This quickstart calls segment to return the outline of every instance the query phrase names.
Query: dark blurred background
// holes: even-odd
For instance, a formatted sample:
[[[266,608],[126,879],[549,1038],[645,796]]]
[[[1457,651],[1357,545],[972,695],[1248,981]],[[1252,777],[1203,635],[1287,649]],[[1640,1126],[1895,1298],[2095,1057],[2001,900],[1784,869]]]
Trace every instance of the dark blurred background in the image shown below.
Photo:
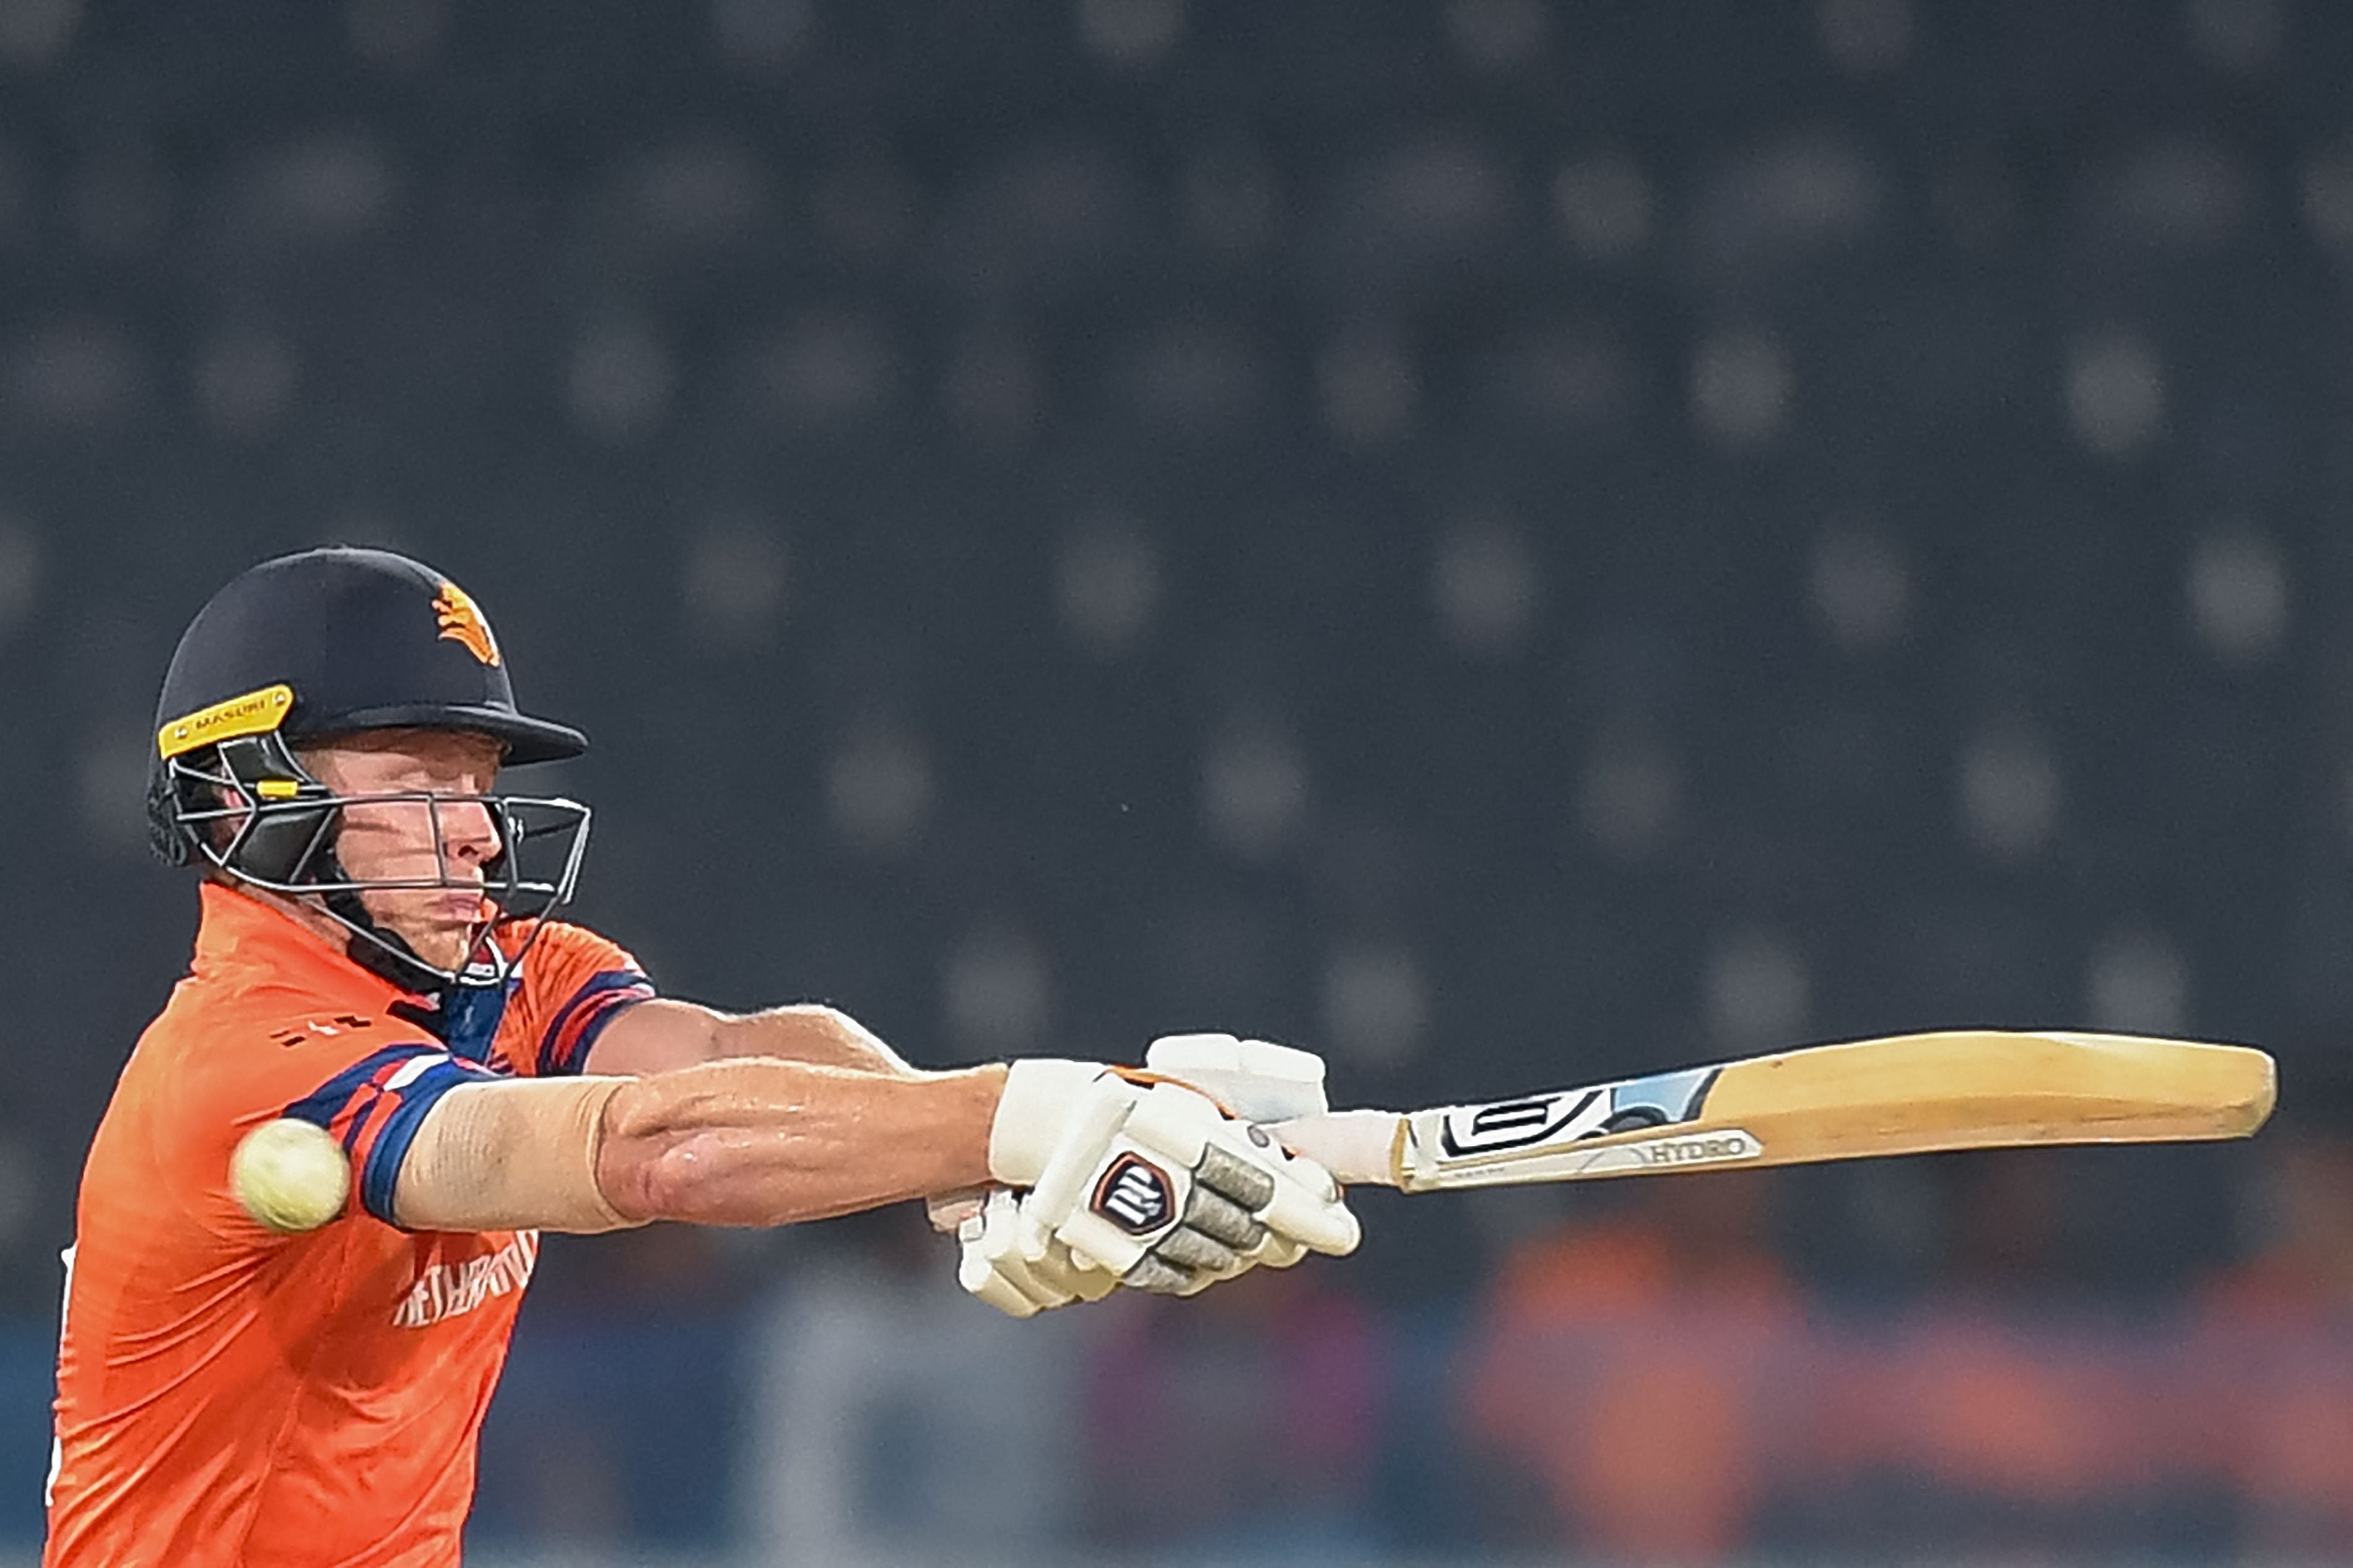
[[[579,914],[635,949],[668,991],[730,1005],[825,997],[930,1064],[1037,1051],[1134,1057],[1156,1032],[1225,1027],[1317,1047],[1345,1102],[1465,1100],[1813,1040],[1958,1024],[2067,1026],[2259,1042],[2284,1063],[2282,1125],[2250,1147],[1964,1157],[1363,1205],[1364,1252],[1179,1305],[1127,1301],[1013,1326],[953,1292],[948,1251],[903,1214],[771,1236],[670,1231],[551,1247],[486,1446],[477,1540],[822,1562],[1208,1552],[1272,1562],[1567,1551],[1621,1560],[1955,1553],[2353,1558],[2353,11],[2312,0],[1300,1],[124,4],[0,0],[0,693],[28,757],[0,874],[0,1533],[36,1540],[56,1294],[79,1157],[119,1064],[185,956],[194,893],[145,858],[139,805],[154,689],[177,633],[215,586],[259,556],[327,541],[406,548],[458,577],[494,619],[526,703],[587,728],[594,753],[535,780],[597,808]]]

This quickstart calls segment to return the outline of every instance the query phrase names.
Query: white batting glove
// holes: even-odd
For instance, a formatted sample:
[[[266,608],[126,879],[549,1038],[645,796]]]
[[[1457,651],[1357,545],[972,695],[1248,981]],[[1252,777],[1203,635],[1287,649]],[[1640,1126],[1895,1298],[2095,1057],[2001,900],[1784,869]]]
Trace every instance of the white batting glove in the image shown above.
[[[1354,1249],[1361,1234],[1330,1175],[1313,1162],[1290,1155],[1265,1129],[1229,1118],[1207,1095],[1178,1082],[1138,1081],[1093,1064],[1029,1060],[1013,1064],[991,1135],[991,1173],[999,1183],[1030,1189],[1016,1204],[1018,1251],[1031,1265],[1051,1260],[1058,1243],[1079,1267],[1108,1272],[1125,1285],[1186,1295],[1262,1263],[1288,1265],[1309,1249],[1339,1256]]]
[[[1325,1063],[1319,1055],[1294,1047],[1222,1033],[1192,1033],[1160,1037],[1149,1044],[1145,1055],[1146,1070],[1183,1082],[1208,1093],[1234,1116],[1250,1122],[1272,1123],[1327,1114],[1329,1107],[1324,1086]],[[1306,1248],[1295,1241],[1272,1235],[1236,1274],[1252,1266],[1289,1267],[1303,1256]]]
[[[957,1232],[960,1245],[958,1281],[968,1292],[1016,1318],[1026,1318],[1052,1308],[1103,1299],[1119,1286],[1119,1278],[1108,1270],[1082,1264],[1062,1243],[1052,1242],[1040,1258],[1029,1259],[1021,1249],[1023,1221],[1016,1194],[1002,1187],[992,1190],[980,1211],[965,1220]]]
[[[1296,1047],[1219,1033],[1193,1033],[1159,1037],[1146,1048],[1145,1069],[1203,1089],[1235,1116],[1248,1121],[1271,1123],[1325,1113],[1329,1109],[1324,1089],[1325,1064],[1320,1056]]]

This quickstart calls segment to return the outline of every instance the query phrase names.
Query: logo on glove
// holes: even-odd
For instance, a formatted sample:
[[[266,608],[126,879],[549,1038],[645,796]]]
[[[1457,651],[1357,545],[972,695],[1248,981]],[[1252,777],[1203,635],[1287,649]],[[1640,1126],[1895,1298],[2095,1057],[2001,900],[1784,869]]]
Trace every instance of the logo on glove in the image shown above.
[[[1106,1169],[1096,1188],[1090,1207],[1111,1223],[1132,1235],[1145,1235],[1164,1227],[1174,1216],[1173,1184],[1166,1173],[1134,1152],[1122,1154]]]

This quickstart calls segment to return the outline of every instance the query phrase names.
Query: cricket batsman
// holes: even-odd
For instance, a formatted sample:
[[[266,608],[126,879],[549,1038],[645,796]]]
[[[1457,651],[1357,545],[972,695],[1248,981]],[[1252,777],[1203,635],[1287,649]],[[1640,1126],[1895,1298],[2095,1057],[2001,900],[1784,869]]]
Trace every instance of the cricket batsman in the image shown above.
[[[181,638],[161,690],[148,808],[156,849],[202,879],[194,961],[128,1059],[86,1160],[67,1270],[45,1568],[456,1565],[473,1484],[476,1442],[543,1230],[592,1233],[660,1221],[773,1226],[914,1198],[963,1203],[959,1277],[967,1289],[1018,1316],[1129,1286],[1186,1295],[1257,1265],[1352,1249],[1358,1230],[1329,1173],[1213,1100],[1320,1110],[1320,1064],[1303,1078],[1303,1053],[1225,1037],[1180,1037],[1166,1058],[1201,1066],[1187,1081],[1065,1058],[919,1072],[842,1013],[807,1005],[737,1016],[662,996],[621,947],[553,917],[577,879],[590,813],[572,801],[500,793],[501,770],[580,754],[579,731],[519,710],[491,625],[454,582],[388,552],[330,548],[264,562],[216,593]]]

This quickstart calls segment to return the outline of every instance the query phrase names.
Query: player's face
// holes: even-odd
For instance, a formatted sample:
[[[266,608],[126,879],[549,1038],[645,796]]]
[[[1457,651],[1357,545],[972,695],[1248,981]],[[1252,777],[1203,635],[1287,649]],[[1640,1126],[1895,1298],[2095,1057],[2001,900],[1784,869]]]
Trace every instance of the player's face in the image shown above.
[[[480,735],[419,731],[383,731],[351,738],[304,754],[312,775],[341,796],[430,792],[443,800],[361,803],[343,807],[335,856],[353,881],[448,881],[453,887],[363,891],[359,897],[376,924],[402,938],[426,963],[452,971],[463,966],[486,913],[482,892],[485,866],[501,853],[501,840],[489,811],[477,798],[493,788],[501,752],[497,742]]]

